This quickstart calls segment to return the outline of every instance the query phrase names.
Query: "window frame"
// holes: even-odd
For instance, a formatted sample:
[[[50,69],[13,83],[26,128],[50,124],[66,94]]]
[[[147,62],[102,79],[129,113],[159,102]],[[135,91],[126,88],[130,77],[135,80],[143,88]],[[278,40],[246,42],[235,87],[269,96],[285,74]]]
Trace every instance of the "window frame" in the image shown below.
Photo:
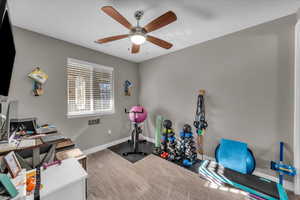
[[[68,119],[77,118],[93,117],[97,117],[106,115],[110,115],[115,114],[115,101],[114,94],[115,96],[114,79],[114,68],[98,64],[80,60],[72,58],[68,58],[67,61],[66,70],[67,94],[67,110],[66,114]],[[96,68],[104,70],[111,71],[112,75],[112,80],[111,84],[112,90],[112,109],[109,111],[89,112],[81,113],[75,114],[77,113],[70,114],[68,109],[69,105],[69,94],[68,75],[68,71],[67,73],[68,67],[70,62],[76,63],[87,68],[94,69]]]

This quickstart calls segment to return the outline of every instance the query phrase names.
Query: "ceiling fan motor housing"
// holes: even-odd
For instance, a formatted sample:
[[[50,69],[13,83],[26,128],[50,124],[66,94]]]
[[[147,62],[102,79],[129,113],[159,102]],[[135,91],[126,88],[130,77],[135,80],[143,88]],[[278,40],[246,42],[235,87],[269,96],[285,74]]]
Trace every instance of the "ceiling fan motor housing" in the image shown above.
[[[145,36],[147,32],[144,28],[137,26],[135,27],[133,27],[130,31],[130,35],[141,35]]]

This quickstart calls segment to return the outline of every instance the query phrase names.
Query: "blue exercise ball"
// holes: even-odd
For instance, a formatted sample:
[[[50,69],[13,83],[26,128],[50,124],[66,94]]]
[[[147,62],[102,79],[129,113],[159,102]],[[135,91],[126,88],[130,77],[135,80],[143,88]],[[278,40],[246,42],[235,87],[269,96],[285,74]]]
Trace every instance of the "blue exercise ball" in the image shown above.
[[[254,171],[256,167],[256,162],[252,151],[248,148],[246,161],[247,173],[248,174],[252,174]],[[215,158],[218,163],[220,157],[219,152],[220,144],[216,147],[215,152]]]

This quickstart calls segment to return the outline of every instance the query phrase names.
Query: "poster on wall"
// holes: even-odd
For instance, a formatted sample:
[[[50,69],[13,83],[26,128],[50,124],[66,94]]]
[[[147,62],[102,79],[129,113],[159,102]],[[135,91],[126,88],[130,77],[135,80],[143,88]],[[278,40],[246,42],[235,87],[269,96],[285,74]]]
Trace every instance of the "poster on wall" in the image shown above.
[[[124,84],[124,95],[127,96],[131,96],[132,94],[132,88],[133,84],[128,80],[126,80]]]
[[[48,79],[48,75],[42,70],[38,67],[36,67],[32,72],[28,74],[28,77],[33,80],[33,87],[32,89],[34,96],[40,96],[44,94],[44,89],[42,87],[46,82]]]

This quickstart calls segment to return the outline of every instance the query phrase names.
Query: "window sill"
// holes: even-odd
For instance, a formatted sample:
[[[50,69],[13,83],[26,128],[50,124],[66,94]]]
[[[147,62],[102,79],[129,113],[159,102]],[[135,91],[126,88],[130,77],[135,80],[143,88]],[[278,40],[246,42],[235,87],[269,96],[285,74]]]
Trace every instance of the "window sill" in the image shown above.
[[[110,111],[110,112],[97,113],[93,113],[87,114],[89,113],[85,114],[67,114],[67,118],[69,119],[80,118],[95,117],[98,117],[107,115],[111,115],[115,113],[114,111]]]

